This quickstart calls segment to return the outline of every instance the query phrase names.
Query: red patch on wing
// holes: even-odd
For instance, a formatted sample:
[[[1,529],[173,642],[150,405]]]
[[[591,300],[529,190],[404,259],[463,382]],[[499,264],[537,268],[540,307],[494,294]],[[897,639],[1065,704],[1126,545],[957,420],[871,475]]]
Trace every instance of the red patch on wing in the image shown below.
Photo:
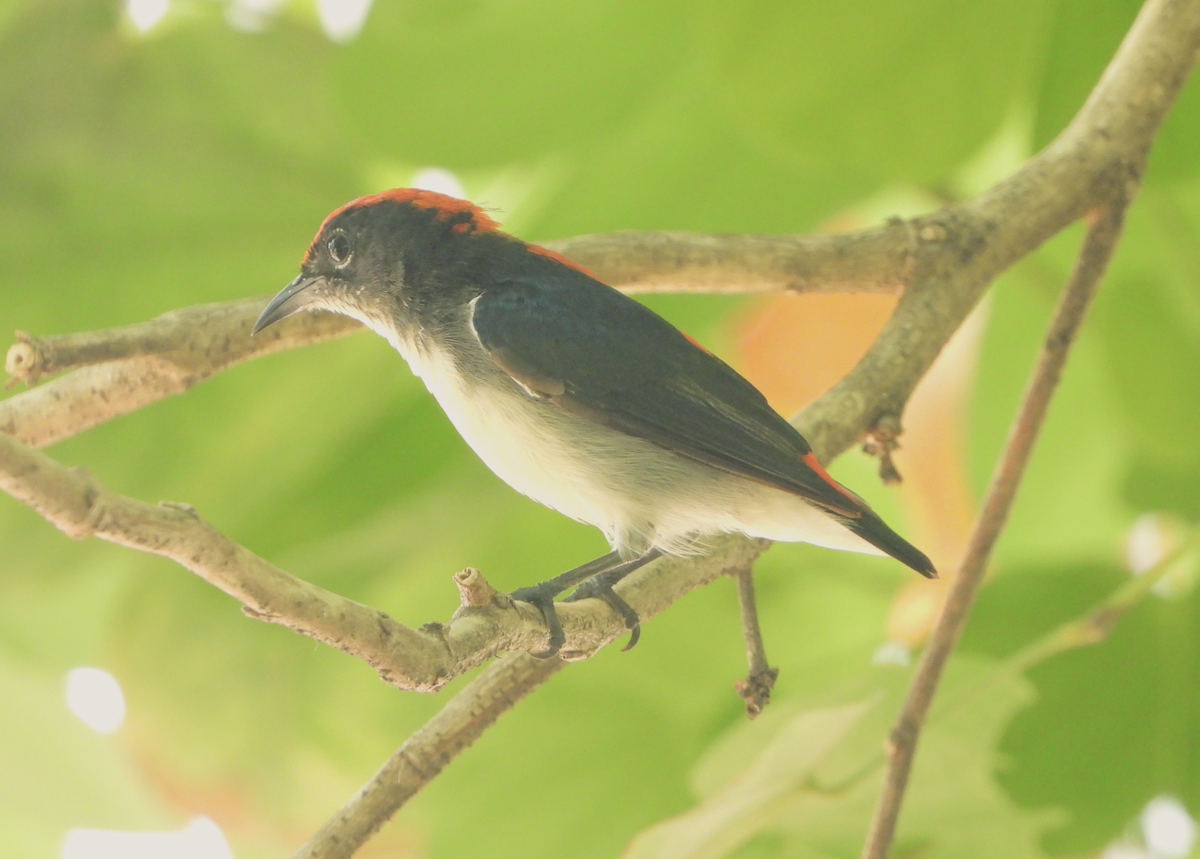
[[[690,335],[685,332],[680,331],[681,334],[692,344],[707,354],[711,355],[712,353],[698,341]]]
[[[546,257],[583,273],[591,277],[595,278],[594,273],[588,269],[559,253],[537,245],[527,244],[528,249],[534,253]]]
[[[364,196],[351,201],[331,212],[322,222],[306,255],[311,254],[316,241],[330,221],[348,210],[371,206],[383,202],[409,203],[420,208],[434,209],[439,213],[437,218],[442,219],[461,213],[469,213],[469,219],[456,224],[450,229],[459,233],[470,231],[489,232],[499,231],[499,224],[480,208],[468,201],[431,191],[412,188],[398,188],[371,195]]]
[[[852,493],[843,487],[829,475],[813,453],[810,452],[801,457],[802,461],[812,469],[820,477],[832,487],[853,501],[857,507],[862,502]]]

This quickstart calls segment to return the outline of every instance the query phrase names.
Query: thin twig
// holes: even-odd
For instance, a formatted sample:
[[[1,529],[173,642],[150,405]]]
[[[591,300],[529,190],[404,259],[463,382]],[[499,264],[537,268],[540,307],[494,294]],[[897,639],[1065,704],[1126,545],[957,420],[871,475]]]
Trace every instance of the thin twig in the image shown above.
[[[890,733],[888,749],[889,764],[862,855],[866,859],[885,859],[889,852],[921,728],[949,656],[956,645],[978,587],[982,581],[994,545],[1004,525],[1074,337],[1120,236],[1127,197],[1101,210],[1088,229],[1076,263],[1055,312],[1035,368],[977,520],[963,560],[947,596],[947,600],[913,678],[902,708]]]
[[[752,720],[761,713],[770,700],[770,694],[778,676],[778,669],[770,667],[766,654],[757,611],[752,565],[748,565],[734,574],[737,584],[743,634],[746,646],[748,669],[747,677],[735,683],[735,688],[745,703],[747,717]]]
[[[31,385],[44,375],[74,368],[73,372],[0,402],[0,430],[34,447],[46,446],[166,397],[184,392],[214,374],[245,361],[278,351],[305,346],[361,330],[359,322],[333,313],[298,314],[257,337],[249,336],[255,320],[267,300],[266,296],[179,309],[143,322],[117,328],[38,338],[18,331],[18,341],[7,351],[6,368],[14,381],[22,379]]]
[[[523,653],[513,653],[495,661],[473,679],[441,710],[401,745],[363,787],[295,853],[293,859],[347,859],[405,803],[444,769],[449,762],[472,743],[508,709],[563,667],[564,661],[557,657],[540,660]]]

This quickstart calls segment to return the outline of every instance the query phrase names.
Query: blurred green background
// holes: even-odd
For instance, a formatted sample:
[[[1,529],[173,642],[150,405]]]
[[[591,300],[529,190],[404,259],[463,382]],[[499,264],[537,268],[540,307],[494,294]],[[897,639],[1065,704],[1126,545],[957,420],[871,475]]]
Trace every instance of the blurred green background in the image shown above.
[[[52,334],[132,323],[180,306],[272,292],[286,283],[324,214],[356,195],[452,175],[514,233],[533,240],[618,229],[790,232],[923,210],[987,187],[1056,135],[1083,101],[1138,9],[1130,0],[801,0],[574,0],[377,0],[361,24],[352,4],[237,0],[0,0],[0,329]],[[1192,82],[1164,127],[1124,240],[1070,365],[986,586],[922,748],[896,851],[900,857],[1185,856],[1195,840],[1162,841],[1163,819],[1184,835],[1200,796],[1200,597],[1187,562],[1133,610],[1108,641],[1014,671],[1011,654],[1114,590],[1200,518],[1200,185],[1200,87]],[[782,674],[768,714],[748,724],[730,685],[745,672],[734,588],[725,580],[690,595],[647,627],[638,648],[573,665],[517,707],[396,817],[363,855],[610,858],[627,847],[642,856],[855,857],[878,780],[878,749],[909,672],[903,646],[888,643],[888,615],[909,574],[891,561],[778,545],[757,566],[768,653]],[[433,697],[395,692],[361,663],[282,629],[247,620],[232,601],[168,562],[95,541],[71,542],[13,499],[0,498],[0,853],[13,857],[58,856],[70,828],[171,831],[204,814],[220,825],[237,857],[285,857],[464,681]],[[361,335],[237,367],[193,390],[59,444],[50,453],[135,498],[188,501],[233,538],[292,572],[414,624],[448,618],[457,603],[449,574],[470,564],[510,590],[603,552],[600,535],[514,494],[481,465],[382,339]],[[962,470],[976,499],[983,489],[1080,233],[1074,228],[1005,275],[991,295],[968,401]],[[672,295],[647,302],[738,365],[742,331],[762,299]],[[64,703],[65,672],[83,664],[110,670],[125,690],[127,720],[105,736],[73,717]],[[851,452],[834,469],[906,532],[914,515],[902,495],[879,486],[870,460]]]

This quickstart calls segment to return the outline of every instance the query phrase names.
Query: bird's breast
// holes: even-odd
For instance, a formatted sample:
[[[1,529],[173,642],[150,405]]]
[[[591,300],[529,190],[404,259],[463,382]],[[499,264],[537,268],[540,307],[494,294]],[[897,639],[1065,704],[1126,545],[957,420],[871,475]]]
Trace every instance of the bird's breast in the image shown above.
[[[531,398],[479,348],[479,355],[452,354],[440,349],[420,349],[409,361],[464,439],[498,476],[519,491],[570,516],[597,524],[597,514],[584,499],[594,481],[584,465],[581,447],[587,444],[566,414],[553,405]]]

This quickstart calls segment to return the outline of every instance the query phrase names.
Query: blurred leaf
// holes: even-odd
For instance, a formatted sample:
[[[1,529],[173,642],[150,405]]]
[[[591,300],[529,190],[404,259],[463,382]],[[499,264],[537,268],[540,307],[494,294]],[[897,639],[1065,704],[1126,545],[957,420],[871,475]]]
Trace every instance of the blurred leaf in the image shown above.
[[[199,225],[219,226],[226,242],[263,241],[264,209],[303,218],[305,206],[347,179],[346,146],[322,73],[330,46],[309,29],[281,25],[266,37],[234,33],[213,13],[151,39],[131,40],[118,33],[110,5],[80,0],[57,0],[32,6],[3,36],[0,70],[0,105],[10,118],[0,134],[7,157],[0,171],[7,186],[21,192],[8,198],[9,206],[21,200],[36,207],[22,222],[21,238],[40,227],[48,241],[88,242],[95,251],[119,255],[125,262],[138,244],[106,244],[134,234],[187,235]]]
[[[813,778],[815,770],[832,746],[842,739],[869,707],[869,701],[844,707],[802,712],[779,728],[761,753],[749,760],[749,764],[737,778],[721,790],[706,797],[702,803],[687,813],[665,822],[638,836],[623,855],[632,859],[640,857],[660,857],[664,859],[708,859],[721,856],[755,833],[764,820],[769,820],[791,803],[794,794],[804,792]]]
[[[1123,487],[1123,496],[1128,503],[1136,508],[1149,511],[1158,510],[1171,510],[1179,513],[1194,521],[1200,518],[1200,469],[1192,469],[1162,465],[1152,460],[1134,459],[1129,466]]]
[[[400,154],[412,161],[463,168],[527,161],[613,133],[639,108],[658,80],[671,73],[684,59],[683,4],[588,0],[566,4],[522,0],[514,3],[468,2],[451,4],[426,1],[376,4],[361,37],[340,53],[336,74],[341,96],[359,128],[383,153]]]
[[[1168,303],[1158,282],[1146,280],[1129,280],[1118,276],[1107,279],[1104,298],[1098,302],[1094,319],[1104,343],[1108,369],[1125,418],[1141,456],[1159,467],[1200,468],[1200,446],[1178,431],[1195,420],[1196,393],[1200,386],[1200,331],[1187,329],[1184,317]]]
[[[1102,644],[1064,653],[1029,672],[1038,692],[1035,704],[1015,717],[999,747],[1010,761],[1000,779],[1016,800],[1026,806],[1060,805],[1069,813],[1064,823],[1046,835],[1045,846],[1054,855],[1077,855],[1098,852],[1155,795],[1167,793],[1180,797],[1195,813],[1200,807],[1200,700],[1197,695],[1200,666],[1200,635],[1196,635],[1200,597],[1195,593],[1169,601],[1153,597],[1131,611]],[[1029,605],[1034,600],[1051,602],[1055,593],[1046,591],[1042,576],[1012,574],[990,585],[988,598]],[[981,612],[980,621],[993,629],[1008,624],[1011,612]],[[1120,581],[1117,571],[1097,571],[1091,581]]]
[[[1095,563],[1054,566],[1025,566],[1012,568],[981,591],[960,644],[960,651],[977,652],[996,658],[1006,657],[1072,619],[1081,616],[1129,578],[1129,573],[1109,565]]]
[[[879,0],[842,3],[714,2],[706,4],[702,43],[714,69],[722,103],[752,138],[785,161],[815,169],[922,182],[944,180],[949,170],[991,137],[1028,80],[1042,27],[1042,4],[1029,0],[1001,5],[932,0],[900,4]]]
[[[761,720],[737,726],[715,744],[696,769],[694,784],[703,801],[691,810],[640,834],[625,856],[722,856],[757,835],[747,852],[733,851],[735,856],[845,856],[857,851],[876,797],[882,761],[877,741],[895,714],[907,677],[890,668],[844,677],[839,697],[858,699],[852,704],[809,708],[795,704],[765,713]],[[990,747],[1012,712],[1029,698],[1024,683],[999,679],[996,663],[975,658],[955,660],[941,696],[953,700],[964,688],[971,693],[950,712],[936,715],[926,727],[908,795],[895,851],[902,856],[914,851],[930,857],[987,856],[1042,856],[1035,843],[1047,814],[1022,812],[1004,797],[992,779]],[[859,698],[866,689],[872,690],[868,698]]]
[[[1039,149],[1060,133],[1083,104],[1098,78],[1111,59],[1143,4],[1140,0],[1062,0],[1052,6],[1052,30],[1037,105],[1034,132],[1034,145]],[[1151,153],[1147,181],[1151,183],[1176,180],[1195,175],[1199,166],[1195,154],[1195,141],[1200,133],[1200,85],[1193,79],[1183,90],[1165,121]]]
[[[872,177],[854,169],[839,171],[783,163],[751,144],[728,114],[713,104],[708,94],[711,84],[703,72],[690,67],[655,89],[652,100],[627,126],[572,155],[562,178],[543,203],[544,210],[528,231],[535,236],[559,236],[613,229],[686,229],[718,231],[776,232],[809,228],[872,189]]]

